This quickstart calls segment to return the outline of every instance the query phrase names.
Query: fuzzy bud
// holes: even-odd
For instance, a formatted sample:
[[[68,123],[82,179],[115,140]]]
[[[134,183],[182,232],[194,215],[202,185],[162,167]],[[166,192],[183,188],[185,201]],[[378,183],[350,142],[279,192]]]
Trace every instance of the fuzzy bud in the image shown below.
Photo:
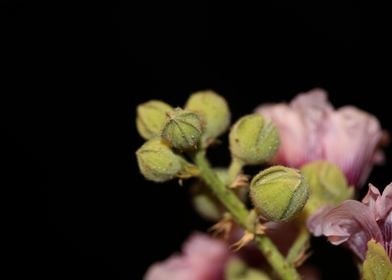
[[[230,144],[230,148],[232,155],[242,161],[244,164],[255,165],[263,163],[271,159],[277,151],[279,147],[279,138],[277,129],[270,121],[265,119],[260,114],[251,114],[241,118],[235,123],[230,132],[229,138]]]
[[[168,118],[167,114],[174,109],[169,105],[161,101],[156,100],[152,100],[145,103],[141,104],[137,107],[137,116],[136,123],[137,129],[139,133],[144,139],[148,140],[160,136],[163,128]]]
[[[164,182],[176,177],[183,178],[187,178],[198,174],[196,167],[187,162],[180,156],[176,154],[165,144],[159,138],[155,138],[148,141],[138,149],[136,153],[139,169],[146,179],[157,182]]]
[[[264,219],[272,221],[284,221],[290,219],[302,210],[309,196],[309,188],[300,172],[298,170],[282,166],[273,166],[261,172],[254,177],[251,183],[250,190],[250,197],[257,211]]]
[[[202,124],[199,114],[179,108],[177,108],[169,114],[169,118],[164,127],[162,131],[162,139],[168,143],[172,147],[179,150],[185,150],[196,149],[200,140],[202,132]]]
[[[311,192],[306,208],[311,213],[315,212],[319,208],[326,205],[334,206],[345,200],[352,198],[354,188],[350,187],[344,174],[336,165],[326,161],[314,161],[301,167],[301,171],[307,181],[310,188]]]
[[[185,106],[186,109],[199,113],[203,120],[205,126],[202,137],[206,140],[213,139],[217,137],[226,131],[230,123],[230,111],[227,103],[225,99],[221,96],[212,91],[202,91],[194,93],[190,96]]]

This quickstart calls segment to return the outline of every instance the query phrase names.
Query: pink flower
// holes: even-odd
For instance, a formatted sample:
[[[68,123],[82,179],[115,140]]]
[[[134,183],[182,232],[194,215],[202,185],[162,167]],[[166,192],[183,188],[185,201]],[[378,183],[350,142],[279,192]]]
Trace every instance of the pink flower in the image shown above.
[[[162,262],[154,264],[149,268],[145,276],[145,280],[181,280],[185,279],[190,280],[216,280],[223,279],[224,271],[224,266],[230,255],[229,249],[226,244],[201,233],[197,233],[192,235],[186,242],[183,247],[183,253],[180,255],[174,255]]]
[[[308,227],[315,236],[325,235],[332,244],[337,245],[344,243],[362,260],[364,260],[367,248],[367,242],[372,239],[381,244],[392,261],[392,183],[385,188],[381,196],[378,189],[370,184],[368,193],[361,202],[352,200],[348,200],[344,202],[339,206],[332,208],[331,207],[322,209],[308,220]]]
[[[327,93],[321,89],[315,89],[309,92],[300,94],[289,103],[269,104],[258,107],[256,111],[273,121],[279,129],[281,146],[273,162],[297,168],[308,162],[315,160],[327,160],[338,165],[344,172],[350,184],[362,185],[367,178],[374,163],[382,162],[383,154],[377,148],[382,136],[380,125],[376,117],[352,106],[345,106],[335,111],[327,99]]]

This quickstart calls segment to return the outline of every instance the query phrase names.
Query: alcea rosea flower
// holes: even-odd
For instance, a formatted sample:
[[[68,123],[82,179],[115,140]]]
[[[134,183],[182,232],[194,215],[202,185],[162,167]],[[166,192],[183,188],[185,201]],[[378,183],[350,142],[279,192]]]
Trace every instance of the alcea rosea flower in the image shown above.
[[[156,263],[150,267],[145,276],[145,280],[165,280],[169,279],[174,280],[181,280],[185,279],[192,280],[216,280],[223,279],[224,271],[224,267],[231,254],[226,244],[221,241],[212,238],[207,235],[202,234],[193,234],[186,242],[183,247],[183,251],[181,255],[173,255],[168,259],[160,263]]]
[[[279,130],[281,144],[277,154],[273,160],[274,163],[282,164],[292,167],[299,168],[306,163],[316,160],[326,160],[336,164],[343,170],[350,184],[360,186],[367,178],[373,165],[382,161],[383,154],[377,148],[382,136],[380,125],[376,117],[353,106],[345,106],[336,110],[328,101],[326,92],[321,89],[316,89],[300,94],[289,103],[285,103],[261,105],[256,111],[274,122]]]
[[[392,262],[392,182],[384,190],[382,196],[377,188],[370,184],[368,192],[361,202],[352,200],[348,200],[336,207],[322,209],[308,220],[308,227],[315,236],[325,235],[332,244],[337,245],[344,243],[363,261],[366,254],[368,241],[372,239],[382,245]]]

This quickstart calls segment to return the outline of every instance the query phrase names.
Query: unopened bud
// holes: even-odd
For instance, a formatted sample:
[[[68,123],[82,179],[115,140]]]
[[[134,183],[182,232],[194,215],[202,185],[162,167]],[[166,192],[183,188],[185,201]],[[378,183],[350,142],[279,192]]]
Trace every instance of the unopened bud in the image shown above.
[[[192,198],[193,205],[197,212],[204,218],[211,221],[218,221],[222,216],[222,208],[221,208],[219,203],[213,196],[206,193],[199,193],[194,195],[193,200]]]
[[[161,101],[156,100],[152,100],[145,103],[141,104],[137,107],[137,117],[136,121],[137,129],[139,133],[144,139],[148,140],[160,136],[164,125],[166,122],[168,117],[167,116],[168,113],[174,109],[171,106]]]
[[[254,177],[251,183],[250,190],[250,197],[257,211],[264,219],[272,221],[284,221],[290,219],[302,210],[309,196],[309,189],[302,175],[298,170],[281,166],[273,166],[261,172]]]
[[[354,188],[350,187],[349,186],[346,178],[342,171],[335,164],[325,161],[314,161],[305,165],[301,169],[301,171],[308,183],[311,193],[306,208],[311,213],[315,212],[319,208],[326,205],[334,206],[345,200],[352,198]]]
[[[176,177],[185,178],[197,175],[197,171],[196,167],[187,162],[180,156],[176,154],[165,144],[159,138],[155,138],[148,141],[138,149],[136,153],[139,169],[146,179],[157,182],[164,182]]]
[[[185,150],[196,149],[200,140],[202,132],[202,122],[199,115],[197,113],[180,109],[182,108],[177,108],[169,114],[169,118],[163,128],[162,133],[162,139],[168,143],[172,147],[179,150]]]
[[[230,111],[227,103],[225,99],[221,96],[212,91],[201,91],[195,93],[190,96],[185,106],[186,109],[199,113],[202,118],[205,125],[202,137],[206,140],[215,138],[222,134],[222,133],[226,131],[230,123]]]
[[[248,115],[241,118],[235,123],[230,132],[229,138],[230,142],[230,148],[232,155],[247,164],[253,165],[260,164],[269,160],[275,155],[279,147],[279,138],[277,129],[270,121],[265,119],[260,114],[251,114],[253,115]]]

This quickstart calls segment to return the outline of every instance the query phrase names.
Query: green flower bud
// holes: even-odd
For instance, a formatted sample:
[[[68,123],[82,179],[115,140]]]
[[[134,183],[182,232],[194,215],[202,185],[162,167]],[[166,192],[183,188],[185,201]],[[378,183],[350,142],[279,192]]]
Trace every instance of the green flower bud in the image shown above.
[[[155,138],[148,141],[138,149],[136,153],[139,169],[146,179],[157,182],[164,182],[174,178],[174,177],[187,178],[196,175],[197,171],[196,167],[187,162],[180,156],[176,154],[166,145],[159,138]]]
[[[335,164],[325,161],[314,161],[305,165],[301,169],[301,171],[308,183],[311,193],[306,208],[310,214],[312,213],[322,206],[329,205],[334,206],[345,200],[352,198],[353,194],[353,188],[349,186],[346,178],[342,171]]]
[[[179,108],[177,108],[169,114],[169,118],[164,127],[162,131],[162,139],[166,141],[169,145],[179,150],[183,150],[196,149],[201,137],[202,131],[202,124],[199,114]]]
[[[362,268],[362,275],[361,279],[366,280],[392,280],[392,263],[388,254],[382,245],[378,243],[373,239],[370,239],[367,244],[367,249],[366,258],[363,263]]]
[[[204,140],[212,139],[217,137],[227,130],[230,123],[230,111],[227,103],[225,99],[221,96],[212,91],[201,91],[195,93],[190,96],[185,106],[186,109],[199,113],[202,118],[205,125],[204,131],[202,136]]]
[[[195,210],[204,218],[211,221],[218,221],[222,216],[222,212],[223,214],[222,208],[220,204],[216,199],[216,198],[211,195],[207,193],[199,193],[194,195],[192,200]]]
[[[155,137],[159,137],[168,117],[167,116],[168,113],[174,109],[171,106],[161,101],[156,100],[152,100],[145,103],[141,104],[137,107],[137,116],[136,123],[137,129],[139,133],[143,138],[147,140],[151,139]]]
[[[230,148],[232,155],[245,163],[245,164],[254,165],[260,164],[269,160],[275,155],[279,147],[279,138],[277,129],[270,121],[266,120],[259,114],[251,114],[253,115],[248,115],[241,118],[235,123],[230,132],[229,138],[230,144]]]
[[[275,221],[284,221],[290,219],[302,210],[309,196],[309,188],[300,172],[298,170],[282,166],[273,166],[261,172],[254,177],[251,183],[250,190],[250,197],[258,213],[265,219]]]

